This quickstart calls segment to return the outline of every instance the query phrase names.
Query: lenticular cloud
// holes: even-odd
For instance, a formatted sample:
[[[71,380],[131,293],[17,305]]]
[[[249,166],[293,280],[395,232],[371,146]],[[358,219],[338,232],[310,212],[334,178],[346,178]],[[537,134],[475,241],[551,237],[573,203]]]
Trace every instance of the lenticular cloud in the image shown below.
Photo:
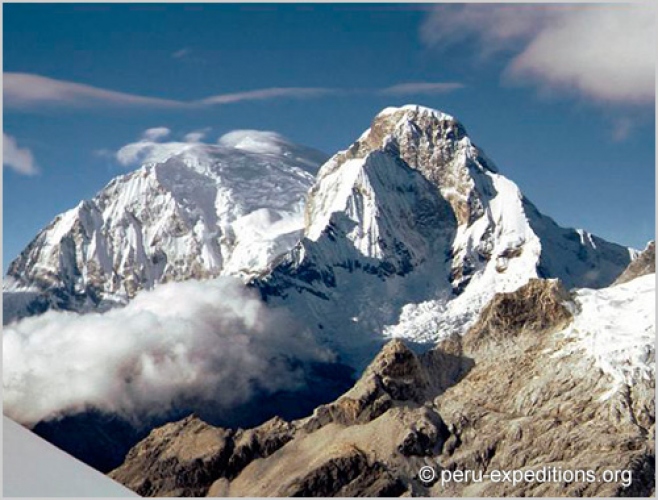
[[[6,326],[3,338],[3,361],[4,413],[16,420],[29,425],[53,416],[94,408],[134,419],[165,414],[178,404],[203,401],[225,408],[248,401],[256,391],[268,393],[299,388],[304,381],[299,362],[330,361],[330,354],[317,346],[284,311],[269,309],[237,279],[222,278],[203,282],[170,283],[140,294],[124,308],[102,313],[79,314],[53,311]]]

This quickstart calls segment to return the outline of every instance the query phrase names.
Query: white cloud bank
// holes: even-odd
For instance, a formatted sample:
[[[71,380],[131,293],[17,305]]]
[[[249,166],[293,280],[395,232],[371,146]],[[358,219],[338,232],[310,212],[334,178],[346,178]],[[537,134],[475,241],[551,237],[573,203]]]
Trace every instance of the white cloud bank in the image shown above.
[[[656,48],[655,9],[652,5],[626,4],[594,5],[501,5],[472,4],[468,5],[441,5],[432,10],[421,28],[421,37],[429,45],[444,49],[458,42],[472,40],[480,47],[480,54],[485,57],[495,52],[509,55],[510,59],[504,72],[504,78],[512,82],[531,83],[543,90],[558,90],[577,94],[598,102],[644,104],[653,102],[655,89],[655,52]]]
[[[196,401],[226,408],[248,401],[256,390],[268,392],[298,388],[303,381],[301,370],[290,363],[292,359],[304,361],[331,361],[330,355],[316,346],[284,311],[269,309],[237,279],[222,278],[203,282],[192,281],[162,285],[151,291],[142,292],[125,307],[104,313],[79,314],[53,311],[5,327],[3,334],[3,369],[4,411],[7,416],[27,425],[58,414],[80,411],[92,407],[134,419],[165,414],[177,405]]]
[[[35,161],[33,155],[29,149],[19,147],[15,138],[3,132],[3,167],[6,166],[10,168],[17,173],[30,176],[37,174],[39,170]]]

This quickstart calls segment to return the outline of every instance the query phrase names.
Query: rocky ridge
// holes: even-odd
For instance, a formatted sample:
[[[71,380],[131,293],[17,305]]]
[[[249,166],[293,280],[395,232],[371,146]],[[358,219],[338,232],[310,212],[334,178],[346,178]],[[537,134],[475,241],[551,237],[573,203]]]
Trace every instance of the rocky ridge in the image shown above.
[[[463,338],[452,336],[424,354],[414,354],[400,339],[389,342],[375,358],[352,389],[332,403],[318,407],[310,417],[288,423],[277,419],[249,431],[212,428],[192,417],[156,430],[130,452],[125,463],[110,476],[143,495],[270,496],[545,496],[648,496],[655,490],[655,425],[654,380],[641,380],[616,391],[609,375],[597,368],[595,360],[579,349],[564,355],[564,346],[571,341],[560,334],[578,315],[578,306],[558,281],[533,280],[515,292],[497,295]],[[585,467],[600,476],[606,470],[631,470],[633,482],[630,486],[615,482],[494,482],[490,480],[446,483],[420,481],[417,471],[426,464],[438,470],[468,470],[485,474],[492,470],[538,470],[544,466],[576,471]],[[199,448],[194,444],[202,432],[210,436]],[[190,464],[197,473],[183,472]]]

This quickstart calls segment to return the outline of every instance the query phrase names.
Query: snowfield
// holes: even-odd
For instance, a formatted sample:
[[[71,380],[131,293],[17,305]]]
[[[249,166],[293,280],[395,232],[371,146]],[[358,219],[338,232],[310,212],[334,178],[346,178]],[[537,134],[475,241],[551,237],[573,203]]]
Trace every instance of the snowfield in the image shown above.
[[[616,386],[632,385],[639,380],[653,380],[655,376],[655,326],[656,274],[649,274],[635,279],[627,283],[613,286],[599,290],[583,289],[577,291],[575,299],[579,309],[572,324],[562,332],[565,337],[574,341],[562,353],[583,351],[592,358],[600,369],[611,376]]]
[[[3,497],[139,497],[135,493],[57,448],[8,418],[3,416],[2,432],[3,436],[3,482],[2,489]]]

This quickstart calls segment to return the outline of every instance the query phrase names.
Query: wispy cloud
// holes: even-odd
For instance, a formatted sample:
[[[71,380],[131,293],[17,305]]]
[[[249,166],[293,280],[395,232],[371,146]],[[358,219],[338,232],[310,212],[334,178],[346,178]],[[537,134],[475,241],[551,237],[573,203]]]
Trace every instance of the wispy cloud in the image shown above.
[[[200,157],[212,150],[220,154],[245,154],[276,155],[291,154],[301,161],[311,162],[314,167],[323,163],[328,158],[325,154],[293,143],[284,136],[276,132],[264,130],[242,129],[233,130],[222,135],[214,142],[204,140],[211,129],[207,127],[179,135],[175,138],[170,138],[170,130],[165,127],[154,127],[141,133],[138,140],[123,145],[116,151],[105,149],[95,151],[96,157],[114,160],[123,166],[129,167],[152,163],[164,162],[171,157],[193,151]]]
[[[385,95],[407,95],[430,94],[442,94],[451,92],[463,88],[463,84],[456,82],[408,82],[394,85],[380,90],[379,93]]]
[[[155,127],[147,129],[143,133],[143,139],[152,141],[156,141],[164,138],[170,135],[171,131],[168,127]]]
[[[186,101],[149,97],[110,90],[77,83],[59,80],[32,74],[7,72],[4,76],[4,103],[8,108],[24,110],[40,109],[47,105],[74,109],[78,108],[109,107],[121,106],[126,107],[172,109],[192,109],[206,106],[221,105],[252,101],[259,101],[283,98],[306,98],[319,97],[338,92],[334,89],[309,87],[275,87],[215,95],[198,100]]]
[[[200,143],[206,136],[210,129],[211,128],[207,127],[199,130],[195,130],[184,135],[184,141],[190,143]]]
[[[176,51],[171,54],[171,57],[175,59],[181,59],[186,57],[190,55],[192,51],[188,48],[183,48],[181,49]]]
[[[17,173],[29,176],[37,174],[39,170],[35,161],[32,153],[29,149],[18,147],[17,142],[15,138],[3,132],[3,167],[5,166],[10,168]]]
[[[136,166],[146,163],[157,162],[161,162],[174,155],[182,153],[193,148],[197,143],[173,141],[174,142],[159,142],[151,140],[144,139],[122,146],[114,155],[119,164],[126,166]]]
[[[630,118],[626,117],[620,117],[615,119],[612,127],[612,137],[614,141],[618,142],[622,142],[629,138],[633,131],[635,124]]]
[[[496,54],[509,60],[502,76],[505,81],[538,86],[541,90],[574,93],[596,102],[642,104],[653,102],[655,87],[655,9],[649,5],[600,5],[540,6],[471,4],[467,5],[441,5],[432,10],[421,28],[421,37],[428,45],[444,50],[457,43],[473,41],[479,48],[479,56],[486,57]]]
[[[28,111],[40,110],[49,107],[69,109],[111,108],[118,107],[144,109],[145,108],[181,110],[233,104],[281,99],[308,99],[325,97],[333,95],[400,95],[441,94],[464,88],[463,84],[456,82],[406,82],[384,88],[368,89],[348,89],[321,87],[270,87],[237,92],[223,93],[196,100],[185,101],[144,96],[110,90],[73,82],[58,80],[33,74],[4,72],[4,103],[7,108]]]
[[[323,96],[339,92],[337,89],[309,87],[274,87],[241,92],[222,94],[209,97],[200,101],[200,103],[207,104],[225,104],[248,101],[256,101],[277,98],[306,98]]]
[[[189,104],[174,100],[148,97],[109,90],[72,82],[58,80],[33,74],[6,72],[3,76],[4,85],[3,90],[4,103],[6,107],[21,109],[39,108],[47,105],[71,108],[110,107],[120,106],[131,107],[170,108],[174,109],[185,107]]]

